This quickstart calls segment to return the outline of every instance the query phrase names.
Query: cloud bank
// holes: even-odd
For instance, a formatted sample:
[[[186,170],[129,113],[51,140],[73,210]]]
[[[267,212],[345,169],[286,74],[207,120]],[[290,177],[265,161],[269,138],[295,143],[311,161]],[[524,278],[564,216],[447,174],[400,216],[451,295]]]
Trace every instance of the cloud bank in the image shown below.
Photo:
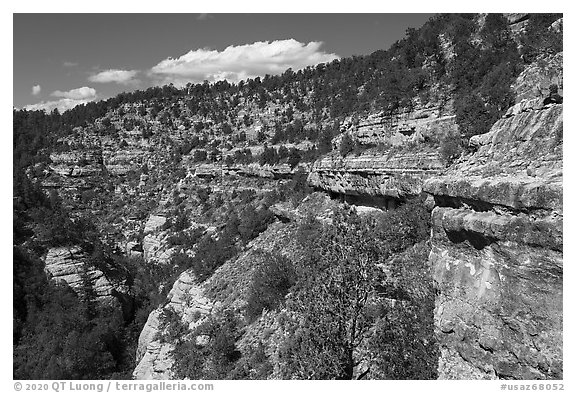
[[[293,39],[286,40],[262,41],[237,46],[231,45],[221,51],[208,49],[200,49],[192,50],[177,58],[168,58],[160,62],[145,73],[136,70],[108,69],[89,76],[88,80],[93,83],[114,83],[124,85],[141,83],[135,76],[142,74],[149,78],[151,83],[157,85],[172,83],[180,87],[185,85],[189,82],[196,83],[206,81],[213,82],[225,79],[233,83],[249,78],[262,77],[267,74],[274,75],[280,74],[289,68],[297,70],[338,59],[338,55],[321,51],[322,42],[313,41],[308,43],[303,43]],[[67,91],[56,90],[50,94],[59,100],[45,101],[25,106],[26,110],[44,110],[48,112],[57,109],[61,112],[97,99],[97,94],[94,88],[85,86]],[[39,85],[33,87],[32,94],[39,94],[41,89]],[[68,63],[67,66],[72,66],[76,63]]]
[[[244,79],[259,76],[279,74],[290,68],[296,70],[337,59],[338,55],[321,51],[322,42],[316,42],[302,43],[293,39],[272,41],[261,41],[250,44],[235,46],[229,46],[222,51],[203,49],[192,50],[177,58],[169,58],[162,61],[150,70],[149,75],[161,83],[173,83],[177,85],[183,85],[189,82],[197,83],[206,80],[211,82],[226,79],[231,82],[237,82]]]
[[[78,100],[89,99],[94,99],[96,96],[96,89],[84,86],[83,87],[63,92],[59,90],[57,90],[51,93],[51,96],[59,97]]]
[[[125,85],[137,83],[138,82],[135,78],[139,71],[135,70],[130,70],[110,69],[97,73],[99,74],[91,75],[88,79],[89,81],[97,83],[116,83]]]
[[[56,109],[61,113],[65,111],[73,108],[78,105],[87,103],[97,99],[97,94],[95,89],[88,87],[83,87],[79,88],[66,91],[60,91],[58,90],[51,93],[51,96],[62,98],[58,100],[48,101],[43,101],[39,103],[25,106],[24,109],[33,111],[34,110],[43,110],[49,113]]]
[[[39,85],[34,85],[32,88],[32,93],[30,94],[34,95],[38,95],[41,91],[41,86]]]

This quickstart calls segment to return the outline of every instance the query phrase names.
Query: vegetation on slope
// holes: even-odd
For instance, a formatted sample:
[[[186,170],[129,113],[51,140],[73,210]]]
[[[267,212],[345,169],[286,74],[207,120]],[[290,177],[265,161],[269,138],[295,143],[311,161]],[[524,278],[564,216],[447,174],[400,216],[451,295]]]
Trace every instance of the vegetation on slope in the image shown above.
[[[310,216],[298,224],[292,233],[301,252],[292,251],[291,258],[276,252],[260,252],[247,293],[246,308],[240,312],[223,307],[189,334],[178,317],[169,319],[170,331],[177,332],[167,341],[178,342],[174,353],[176,376],[180,378],[223,378],[346,379],[363,377],[393,379],[426,379],[435,377],[437,348],[433,337],[433,317],[434,299],[431,278],[426,262],[428,248],[421,242],[427,238],[429,227],[428,214],[420,204],[412,203],[397,210],[375,217],[359,217],[354,212],[343,210],[336,213],[331,224],[323,224]],[[258,336],[260,340],[253,346],[239,348],[236,343],[250,325],[273,312],[278,331]]]
[[[233,259],[274,220],[268,207],[281,199],[297,206],[308,193],[302,172],[267,195],[237,195],[226,204],[219,195],[197,186],[184,204],[175,197],[170,243],[178,249],[170,266],[147,265],[129,257],[103,240],[111,235],[107,220],[124,213],[143,221],[158,204],[158,200],[137,195],[122,199],[114,195],[114,184],[137,184],[140,174],[148,174],[153,184],[175,183],[185,176],[184,158],[190,154],[193,160],[245,164],[257,161],[261,164],[287,163],[292,169],[301,161],[311,161],[332,149],[332,140],[340,131],[338,122],[346,116],[381,111],[391,114],[419,103],[438,102],[454,97],[456,119],[464,138],[486,131],[514,100],[509,87],[524,65],[536,60],[539,54],[562,51],[562,40],[547,27],[560,15],[532,15],[518,46],[503,16],[489,14],[480,26],[477,15],[437,15],[419,29],[409,29],[406,36],[389,49],[264,78],[249,79],[234,85],[224,82],[189,85],[181,90],[171,85],[122,94],[108,100],[85,104],[64,113],[13,111],[14,283],[14,378],[57,379],[129,377],[133,365],[136,340],[149,312],[162,302],[171,283],[183,269],[192,268],[200,280],[207,280],[218,267]],[[277,312],[287,334],[272,358],[270,346],[263,342],[240,352],[236,341],[249,323],[232,312],[222,312],[214,315],[193,334],[212,337],[208,345],[198,346],[194,341],[184,340],[177,353],[177,373],[192,378],[342,378],[359,377],[367,369],[372,378],[435,378],[435,346],[432,334],[433,295],[425,265],[426,246],[417,244],[426,238],[426,223],[418,206],[391,212],[378,222],[362,219],[346,212],[336,217],[332,226],[309,220],[297,229],[302,257],[291,260],[279,254],[266,254],[250,285],[250,296],[244,313],[248,321],[259,321],[263,312]],[[58,139],[73,134],[75,126],[113,140],[121,150],[129,148],[125,133],[140,130],[139,140],[164,148],[171,160],[163,167],[169,174],[145,167],[119,178],[106,177],[98,191],[84,192],[79,200],[65,200],[55,191],[47,193],[38,180],[51,152],[86,148],[58,143]],[[81,244],[95,263],[129,287],[129,298],[121,311],[96,304],[88,287],[85,298],[46,279],[40,258],[50,247]],[[189,204],[197,203],[204,221],[218,226],[215,235],[189,229]],[[254,139],[245,134],[254,124],[254,114],[266,108],[271,113]],[[456,135],[443,145],[444,155],[450,159],[459,148]],[[341,149],[342,156],[359,149],[348,140]],[[306,151],[287,145],[307,141],[312,147]],[[171,139],[170,133],[184,129],[184,140]],[[252,148],[266,144],[258,155],[252,153]],[[98,218],[88,209],[99,205]],[[388,266],[385,277],[376,265]]]

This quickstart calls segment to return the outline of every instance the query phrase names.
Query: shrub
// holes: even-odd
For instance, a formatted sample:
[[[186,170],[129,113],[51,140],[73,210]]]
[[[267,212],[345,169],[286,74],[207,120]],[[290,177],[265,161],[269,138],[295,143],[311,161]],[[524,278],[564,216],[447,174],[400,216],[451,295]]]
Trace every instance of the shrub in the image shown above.
[[[176,377],[180,379],[223,379],[228,378],[230,373],[241,356],[240,351],[236,348],[235,341],[238,334],[239,324],[232,310],[223,310],[215,313],[193,331],[188,340],[180,343],[172,353],[175,361],[174,369]],[[200,336],[206,337],[208,342],[204,345],[197,344],[196,338]]]
[[[252,205],[248,205],[240,212],[239,219],[238,232],[242,241],[246,243],[255,238],[268,227],[268,226],[274,219],[273,213],[267,209],[255,209]]]
[[[194,162],[199,162],[206,161],[208,157],[207,151],[202,149],[198,149],[196,150],[195,151],[193,157]]]
[[[460,138],[455,134],[445,136],[441,141],[439,151],[442,158],[446,165],[451,165],[456,158],[462,153],[462,147],[460,142]]]
[[[522,38],[522,55],[524,60],[528,62],[534,61],[541,53],[554,54],[563,50],[563,41],[562,32],[558,33],[549,28],[553,22],[562,17],[562,14],[531,14],[525,34]]]
[[[307,195],[313,192],[313,188],[308,185],[307,180],[307,174],[304,170],[300,169],[296,171],[291,180],[281,185],[278,189],[283,201],[290,201],[295,208]]]
[[[345,133],[342,138],[339,149],[339,154],[343,157],[347,156],[348,154],[356,149],[356,144],[355,142],[348,133]]]
[[[250,320],[254,320],[261,315],[263,309],[273,310],[277,308],[283,301],[290,288],[294,285],[296,276],[292,262],[285,257],[276,253],[263,252],[260,256],[260,261],[256,267],[252,276],[250,285],[246,309],[246,313]]]
[[[190,226],[190,221],[186,212],[183,208],[179,208],[173,225],[174,229],[174,231],[178,232],[182,231]]]
[[[231,230],[225,228],[217,239],[208,234],[204,235],[197,244],[196,253],[189,263],[197,279],[201,282],[209,278],[216,269],[236,254],[235,239]]]
[[[291,169],[294,169],[298,164],[301,161],[302,157],[298,149],[294,148],[290,149],[290,154],[287,162]]]
[[[437,379],[438,346],[434,333],[434,292],[430,269],[427,263],[430,247],[423,242],[415,245],[395,258],[390,270],[390,278],[385,284],[386,296],[399,300],[375,323],[374,333],[367,342],[371,352],[375,355],[372,359],[371,378],[396,379]]]

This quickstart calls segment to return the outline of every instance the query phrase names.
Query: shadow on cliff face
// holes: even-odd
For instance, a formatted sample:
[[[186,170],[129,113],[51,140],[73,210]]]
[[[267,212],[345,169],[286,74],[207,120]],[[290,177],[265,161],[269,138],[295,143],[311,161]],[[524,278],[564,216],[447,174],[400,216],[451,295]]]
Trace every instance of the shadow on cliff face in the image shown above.
[[[476,250],[480,250],[489,245],[495,242],[497,239],[474,232],[466,230],[459,231],[446,231],[446,235],[452,243],[461,243],[467,240]]]
[[[341,202],[345,202],[353,205],[371,207],[386,210],[393,210],[400,206],[407,201],[403,198],[399,198],[384,196],[360,194],[356,195],[340,193],[328,191],[328,194],[332,200],[336,200]],[[324,192],[326,191],[320,188],[316,188],[317,191]]]

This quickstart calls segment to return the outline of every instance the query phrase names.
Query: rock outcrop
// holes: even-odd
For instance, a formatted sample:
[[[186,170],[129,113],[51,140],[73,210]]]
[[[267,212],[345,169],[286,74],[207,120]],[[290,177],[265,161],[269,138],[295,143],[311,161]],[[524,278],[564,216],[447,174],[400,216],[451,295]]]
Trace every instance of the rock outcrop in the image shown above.
[[[168,237],[167,232],[162,232],[155,234],[149,233],[143,238],[142,245],[144,260],[148,263],[156,263],[165,264],[169,263],[172,256],[174,254],[175,248],[168,245],[166,241]]]
[[[336,149],[340,148],[344,135],[348,135],[357,146],[373,146],[359,154],[350,153],[343,157],[334,153],[314,162],[307,181],[312,186],[340,196],[352,203],[383,208],[394,207],[399,201],[421,194],[423,182],[430,177],[438,174],[445,169],[445,164],[439,153],[435,141],[439,141],[446,135],[454,135],[458,130],[450,99],[443,103],[436,102],[424,106],[418,105],[413,109],[394,114],[376,113],[359,120],[348,117],[340,127],[342,132],[332,142]]]
[[[485,134],[473,138],[471,143],[478,150],[467,159],[451,167],[445,175],[426,180],[424,190],[434,196],[436,205],[432,214],[431,252],[429,258],[438,292],[435,314],[436,328],[441,350],[438,375],[443,379],[561,379],[563,374],[562,361],[562,324],[563,316],[562,293],[563,264],[562,150],[563,106],[554,104],[542,108],[540,98],[520,101]]]
[[[422,186],[425,180],[431,176],[439,174],[445,167],[439,155],[434,149],[421,149],[413,152],[401,151],[397,153],[393,151],[386,155],[371,155],[349,156],[344,158],[337,156],[330,156],[317,161],[313,166],[308,178],[309,184],[320,189],[345,196],[351,196],[354,203],[354,197],[366,197],[374,202],[379,207],[387,207],[387,202],[418,195],[422,192]]]
[[[197,177],[209,179],[226,175],[246,177],[250,177],[272,179],[284,179],[292,177],[297,171],[301,171],[308,172],[310,169],[310,165],[305,163],[300,164],[293,168],[291,168],[288,164],[266,165],[261,165],[257,163],[251,163],[253,164],[241,165],[235,165],[231,166],[215,164],[203,164],[199,165],[195,168],[194,175]]]
[[[50,159],[51,163],[48,166],[49,170],[46,177],[42,181],[43,187],[61,189],[66,192],[77,192],[83,190],[91,189],[98,186],[104,169],[102,162],[102,156],[101,151],[93,146],[83,148],[67,147],[65,151],[50,153]]]
[[[88,261],[88,255],[78,246],[60,247],[49,249],[45,259],[45,270],[49,278],[57,282],[65,283],[81,296],[85,296],[88,290],[93,290],[97,299],[109,301],[113,300],[113,293],[117,289],[108,279],[102,271],[92,266]]]
[[[530,64],[519,76],[514,84],[513,88],[516,93],[516,103],[526,100],[537,98],[543,99],[548,94],[550,85],[555,84],[559,87],[559,95],[563,95],[563,51],[553,56],[545,56]]]
[[[344,122],[341,127],[343,131],[347,132],[355,141],[363,145],[373,145],[384,143],[396,146],[411,141],[416,141],[431,138],[437,138],[447,133],[455,132],[457,128],[451,102],[444,105],[428,105],[390,115],[381,112],[373,114],[361,120],[356,124],[350,119]],[[334,144],[338,147],[342,136],[335,138]]]
[[[102,148],[103,163],[110,174],[117,175],[125,175],[132,170],[140,169],[148,160],[149,151],[148,149],[149,143],[144,140],[139,140],[139,141],[123,148],[118,148],[118,144],[113,141],[104,141]]]
[[[165,328],[163,310],[170,310],[191,330],[201,322],[204,316],[211,312],[213,305],[211,301],[204,296],[203,285],[199,284],[191,271],[185,271],[177,279],[167,297],[167,303],[151,313],[139,337],[136,359],[137,365],[133,373],[135,379],[169,379],[173,377],[171,369],[173,361],[170,355],[174,348],[174,343],[162,338]]]
[[[147,221],[146,222],[144,229],[144,233],[145,235],[149,234],[158,230],[165,224],[167,220],[165,216],[161,215],[150,215]]]
[[[49,166],[53,171],[59,175],[64,176],[80,177],[85,176],[99,175],[102,170],[102,156],[100,150],[72,150],[67,152],[53,153],[50,156],[51,163]]]

